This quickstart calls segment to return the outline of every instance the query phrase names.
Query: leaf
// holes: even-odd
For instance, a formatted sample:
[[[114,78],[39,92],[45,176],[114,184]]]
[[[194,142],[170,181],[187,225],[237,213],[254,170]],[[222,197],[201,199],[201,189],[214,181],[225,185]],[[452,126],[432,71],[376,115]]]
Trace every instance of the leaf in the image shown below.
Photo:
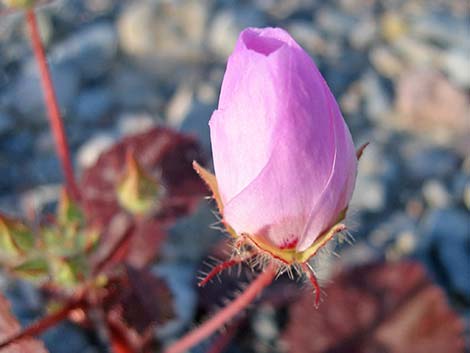
[[[111,331],[113,338],[113,344],[117,345],[123,349],[123,347],[130,347],[135,351],[139,351],[152,340],[155,326],[163,324],[174,317],[171,292],[165,282],[147,270],[143,270],[127,267],[125,275],[110,282],[107,286],[108,294],[104,301],[103,306],[106,313],[106,319]]]
[[[463,324],[449,306],[441,289],[431,283],[420,264],[412,262],[404,262],[393,264],[379,264],[363,266],[340,274],[333,279],[333,284],[323,290],[328,295],[317,311],[314,307],[311,293],[307,293],[292,305],[284,337],[288,344],[290,353],[414,353],[451,352],[456,353],[464,351]]]
[[[30,251],[34,247],[35,239],[33,232],[30,228],[20,221],[0,214],[0,252],[2,252],[8,256],[18,256]]]
[[[96,224],[103,227],[104,233],[100,246],[106,247],[107,241],[119,241],[120,235],[125,234],[126,225],[121,228],[112,225],[119,222],[118,218],[122,218],[122,211],[116,196],[115,190],[125,171],[126,154],[131,153],[138,159],[141,166],[151,177],[160,180],[165,190],[165,194],[160,201],[160,208],[151,215],[144,217],[138,222],[130,220],[133,232],[127,244],[126,252],[119,257],[120,261],[125,260],[134,266],[140,267],[155,257],[159,247],[154,245],[160,244],[166,235],[166,228],[178,218],[194,211],[202,197],[206,192],[205,186],[193,169],[191,164],[193,160],[204,160],[199,147],[194,138],[167,129],[158,127],[146,132],[126,138],[101,155],[95,165],[84,172],[80,185],[85,212],[90,224]],[[142,253],[146,254],[146,262],[141,257]]]
[[[49,266],[47,260],[43,258],[36,258],[34,259],[30,259],[12,268],[11,272],[18,276],[28,280],[35,281],[40,281],[46,279],[49,275]]]
[[[21,331],[21,327],[10,311],[10,306],[6,298],[0,293],[0,341],[3,341],[11,337]],[[42,342],[36,339],[29,338],[27,339],[22,339],[0,350],[0,353],[48,353]]]

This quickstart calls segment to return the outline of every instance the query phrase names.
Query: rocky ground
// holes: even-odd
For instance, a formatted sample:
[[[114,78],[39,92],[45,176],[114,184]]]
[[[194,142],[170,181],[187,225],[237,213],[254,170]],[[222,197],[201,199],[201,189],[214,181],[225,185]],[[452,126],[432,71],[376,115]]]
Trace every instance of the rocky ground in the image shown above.
[[[392,261],[410,257],[422,260],[435,280],[444,287],[454,308],[463,314],[470,307],[470,139],[470,50],[469,5],[465,0],[447,1],[310,0],[204,1],[136,1],[86,0],[82,1],[57,1],[39,10],[41,32],[48,49],[51,66],[77,170],[81,171],[95,161],[99,153],[123,136],[145,130],[154,125],[164,124],[198,136],[208,155],[210,148],[207,122],[216,105],[225,63],[240,30],[248,26],[281,26],[287,29],[313,57],[338,100],[357,145],[370,141],[369,146],[360,164],[357,186],[352,204],[355,244],[344,248],[340,261],[349,266],[382,258]],[[0,211],[24,216],[34,209],[44,209],[54,204],[62,177],[45,115],[37,73],[20,14],[0,16],[0,207]],[[68,325],[47,334],[54,346],[51,352],[96,352],[80,332]],[[191,247],[192,255],[169,243],[168,251],[193,260],[175,269],[171,260],[159,269],[181,287],[206,249]],[[34,292],[20,284],[11,293],[17,315],[26,321],[39,304]],[[178,242],[192,242],[184,234],[189,229],[205,234],[210,214],[203,206],[197,215],[179,223],[174,232]],[[191,287],[185,286],[186,298],[179,298],[185,307],[194,300]],[[69,330],[67,345],[60,345],[61,330]]]

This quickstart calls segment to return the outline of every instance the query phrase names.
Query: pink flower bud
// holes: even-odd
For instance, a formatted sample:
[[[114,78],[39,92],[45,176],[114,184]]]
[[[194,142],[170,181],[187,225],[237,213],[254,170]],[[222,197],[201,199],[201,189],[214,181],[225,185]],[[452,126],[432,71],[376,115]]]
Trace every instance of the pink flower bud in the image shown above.
[[[348,205],[354,188],[357,166],[357,160],[352,139],[334,98],[314,62],[286,31],[279,28],[247,28],[240,34],[235,50],[229,58],[223,82],[218,108],[211,117],[210,128],[215,172],[222,205],[224,221],[239,235],[246,234],[271,248],[301,252],[311,247],[315,240],[341,220]]]

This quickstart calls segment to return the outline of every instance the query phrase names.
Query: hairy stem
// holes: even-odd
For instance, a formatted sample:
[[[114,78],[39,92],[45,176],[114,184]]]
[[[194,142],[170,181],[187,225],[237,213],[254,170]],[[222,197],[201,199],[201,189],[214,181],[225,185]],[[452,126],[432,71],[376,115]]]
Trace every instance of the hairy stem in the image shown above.
[[[244,292],[228,305],[217,313],[211,318],[197,328],[190,332],[165,350],[164,353],[183,353],[200,342],[207,338],[235,316],[246,308],[249,304],[253,302],[258,295],[266,287],[272,282],[276,274],[276,269],[275,265],[271,265],[262,273],[246,288]]]
[[[67,189],[72,197],[77,200],[79,196],[78,189],[74,178],[74,174],[69,151],[68,144],[62,119],[58,104],[57,99],[45,53],[45,50],[40,36],[35,12],[33,8],[26,10],[26,18],[28,27],[33,50],[39,70],[44,97],[50,124],[55,141],[57,153],[61,163],[66,182]]]

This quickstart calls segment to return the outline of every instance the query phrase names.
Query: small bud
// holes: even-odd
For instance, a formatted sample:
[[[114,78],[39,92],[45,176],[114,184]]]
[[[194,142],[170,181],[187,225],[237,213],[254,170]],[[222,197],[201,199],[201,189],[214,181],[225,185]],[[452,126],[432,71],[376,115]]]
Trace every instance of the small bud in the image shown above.
[[[79,206],[70,196],[68,192],[64,189],[62,189],[60,196],[58,208],[57,213],[57,218],[59,225],[64,226],[75,225],[83,223],[84,217],[82,211]]]
[[[163,187],[160,182],[144,171],[132,153],[127,153],[126,168],[124,175],[116,188],[117,197],[120,205],[129,212],[136,215],[142,215],[148,213],[159,206],[159,200],[162,196],[163,192]]]
[[[34,245],[34,235],[31,229],[21,222],[17,220],[6,217],[0,214],[0,251],[11,256],[17,256],[26,253],[32,249]]]
[[[80,255],[79,255],[66,258],[50,258],[49,262],[51,269],[51,273],[53,281],[59,285],[66,287],[72,287],[80,283],[87,277],[89,269],[85,257]]]

